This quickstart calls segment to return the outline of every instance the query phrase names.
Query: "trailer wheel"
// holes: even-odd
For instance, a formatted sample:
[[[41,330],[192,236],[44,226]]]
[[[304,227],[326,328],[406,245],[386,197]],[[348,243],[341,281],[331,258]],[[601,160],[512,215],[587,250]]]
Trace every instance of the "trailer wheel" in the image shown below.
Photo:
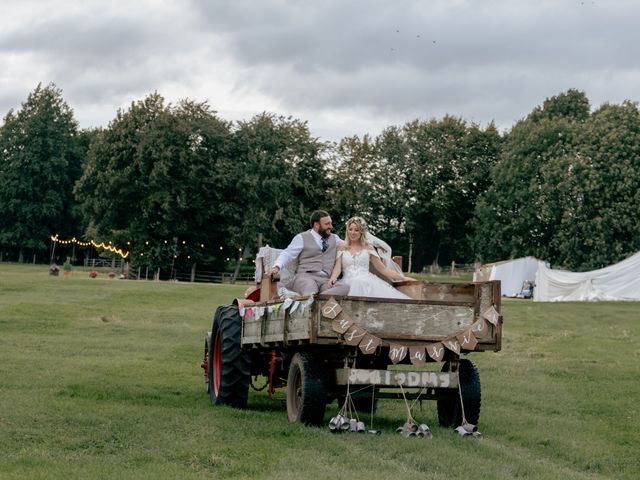
[[[464,359],[459,361],[459,378],[462,397],[464,404],[464,411],[466,419],[469,423],[476,425],[479,421],[481,402],[481,387],[479,374],[477,368],[473,362],[467,359]],[[462,424],[462,411],[460,403],[460,396],[457,389],[451,389],[437,400],[438,419],[441,426],[446,427],[454,427]],[[442,369],[443,372],[449,372],[451,368],[450,362],[445,362]]]
[[[287,385],[287,409],[288,417],[291,422],[301,422],[306,425],[322,425],[326,406],[327,390],[326,369],[319,359],[314,355],[308,352],[298,352],[293,357],[289,369]]]
[[[250,381],[250,366],[251,356],[250,351],[241,347],[242,320],[239,314],[237,306],[233,305],[219,306],[214,318],[209,346],[208,366],[209,378],[209,390],[211,403],[215,405],[226,405],[238,408],[246,408]]]

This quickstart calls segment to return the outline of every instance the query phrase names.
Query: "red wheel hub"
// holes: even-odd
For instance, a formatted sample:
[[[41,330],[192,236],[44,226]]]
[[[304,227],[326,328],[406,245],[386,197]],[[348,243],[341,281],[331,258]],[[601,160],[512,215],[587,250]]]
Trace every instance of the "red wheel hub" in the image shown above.
[[[212,368],[213,378],[213,384],[212,386],[214,394],[217,398],[220,387],[220,381],[222,366],[221,339],[220,333],[221,332],[217,331],[214,339],[213,350]]]

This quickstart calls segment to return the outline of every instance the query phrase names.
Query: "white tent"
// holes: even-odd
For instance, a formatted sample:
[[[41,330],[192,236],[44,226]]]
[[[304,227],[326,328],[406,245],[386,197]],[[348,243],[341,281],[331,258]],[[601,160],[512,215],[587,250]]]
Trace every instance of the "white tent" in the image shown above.
[[[618,263],[602,269],[580,273],[561,270],[551,270],[540,261],[536,277],[536,287],[534,291],[534,301],[575,301],[616,300],[640,300],[640,251],[634,255]]]
[[[523,285],[525,281],[529,281],[533,282],[535,279],[539,261],[533,257],[529,256],[516,259],[483,265],[479,272],[474,273],[474,281],[489,280],[501,280],[501,293],[505,296],[517,296],[522,290]]]

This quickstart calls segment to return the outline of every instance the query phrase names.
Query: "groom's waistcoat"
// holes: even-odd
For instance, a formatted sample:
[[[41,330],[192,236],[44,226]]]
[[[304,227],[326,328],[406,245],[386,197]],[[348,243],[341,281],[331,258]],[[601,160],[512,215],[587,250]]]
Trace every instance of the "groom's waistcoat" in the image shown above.
[[[336,253],[336,237],[333,233],[328,239],[328,249],[323,253],[311,233],[308,231],[302,233],[303,243],[303,248],[299,255],[297,272],[318,272],[323,271],[329,276],[335,265]]]

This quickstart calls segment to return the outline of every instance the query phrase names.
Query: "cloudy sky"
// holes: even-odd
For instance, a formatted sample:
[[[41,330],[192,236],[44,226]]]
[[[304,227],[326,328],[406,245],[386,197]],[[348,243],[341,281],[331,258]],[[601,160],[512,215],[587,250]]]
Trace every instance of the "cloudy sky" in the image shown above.
[[[120,109],[156,90],[172,103],[185,97],[208,102],[226,120],[248,120],[255,114],[266,111],[307,121],[312,134],[324,140],[337,140],[348,135],[379,134],[383,128],[416,119],[440,118],[448,113],[485,126],[492,121],[506,130],[547,98],[573,87],[585,91],[593,106],[640,99],[640,43],[637,32],[640,7],[638,0],[241,0],[67,0],[0,0],[0,116],[19,107],[39,82],[57,84],[82,127],[106,126]]]

